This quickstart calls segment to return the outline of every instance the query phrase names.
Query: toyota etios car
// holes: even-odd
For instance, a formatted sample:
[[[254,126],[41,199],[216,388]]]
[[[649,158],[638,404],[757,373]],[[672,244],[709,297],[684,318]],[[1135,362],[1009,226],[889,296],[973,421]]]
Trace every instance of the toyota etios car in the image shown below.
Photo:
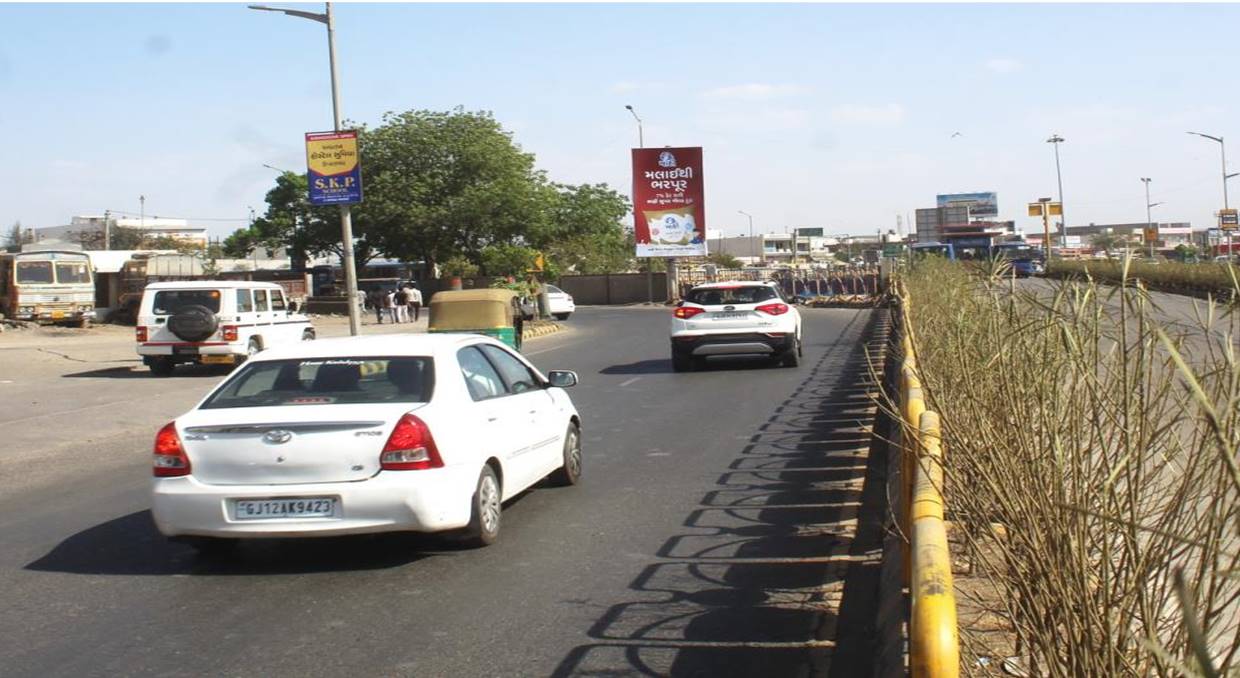
[[[502,503],[549,475],[558,485],[575,485],[582,471],[580,418],[564,388],[577,384],[576,373],[552,370],[545,376],[522,357],[491,338],[467,334],[405,335],[313,341],[275,348],[252,357],[193,409],[160,429],[154,443],[152,515],[160,532],[205,550],[235,545],[237,538],[317,536],[397,531],[463,531],[476,546],[493,543],[499,535]]]
[[[671,353],[674,372],[685,371],[701,364],[708,359],[741,356],[759,356],[773,358],[785,366],[796,367],[802,354],[801,317],[795,306],[783,298],[779,289],[774,283],[754,282],[728,282],[701,285],[693,288],[674,311],[671,323]]]

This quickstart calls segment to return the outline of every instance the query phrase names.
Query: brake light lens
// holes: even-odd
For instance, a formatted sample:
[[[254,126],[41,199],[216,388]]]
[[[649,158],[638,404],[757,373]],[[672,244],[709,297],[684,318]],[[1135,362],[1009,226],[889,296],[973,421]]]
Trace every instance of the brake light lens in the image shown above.
[[[232,342],[238,340],[238,326],[224,326],[222,329],[222,337],[224,341]]]
[[[674,317],[681,319],[688,319],[704,312],[704,309],[696,307],[686,306],[682,306],[674,309]]]
[[[155,440],[153,454],[153,473],[155,477],[173,477],[189,475],[191,468],[190,461],[184,450],[176,430],[175,424],[170,422],[163,427],[158,433]]]
[[[143,326],[139,326],[135,328],[135,338],[137,342],[146,342],[148,339],[148,329]]]
[[[771,315],[781,315],[789,311],[789,306],[783,303],[773,303],[771,304],[767,304],[756,307],[756,310]]]
[[[380,465],[383,470],[422,470],[442,467],[443,463],[432,435],[427,425],[420,418],[408,413],[401,417],[388,439],[381,454]]]

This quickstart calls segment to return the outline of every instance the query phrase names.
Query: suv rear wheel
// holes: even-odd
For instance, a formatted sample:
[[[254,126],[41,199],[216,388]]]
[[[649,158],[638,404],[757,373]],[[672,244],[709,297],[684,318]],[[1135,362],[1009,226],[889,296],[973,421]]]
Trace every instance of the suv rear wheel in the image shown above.
[[[153,357],[149,365],[150,370],[153,375],[162,377],[169,376],[173,373],[175,363],[170,357],[160,356]]]
[[[684,372],[692,370],[694,366],[693,359],[689,356],[673,351],[672,356],[672,366],[674,372]]]
[[[781,359],[781,365],[785,367],[795,367],[799,366],[802,352],[800,338],[794,335],[791,345],[784,352]]]

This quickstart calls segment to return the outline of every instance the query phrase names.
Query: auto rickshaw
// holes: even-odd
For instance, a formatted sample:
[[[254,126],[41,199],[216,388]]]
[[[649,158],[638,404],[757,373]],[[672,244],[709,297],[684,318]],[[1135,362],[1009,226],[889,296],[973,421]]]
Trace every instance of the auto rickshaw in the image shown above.
[[[520,350],[524,318],[517,293],[507,289],[474,289],[436,292],[430,299],[428,327],[428,332],[471,332],[493,337],[516,349]]]

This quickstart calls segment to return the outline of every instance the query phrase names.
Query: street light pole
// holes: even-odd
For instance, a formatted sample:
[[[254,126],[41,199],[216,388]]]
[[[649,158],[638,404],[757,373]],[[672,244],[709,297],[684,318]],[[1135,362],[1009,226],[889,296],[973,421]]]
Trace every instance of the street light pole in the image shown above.
[[[1067,228],[1066,218],[1063,209],[1063,199],[1062,182],[1059,153],[1059,144],[1066,140],[1056,133],[1050,138],[1046,142],[1053,144],[1056,166],[1058,193],[1058,197],[1060,205],[1061,231],[1061,246],[1066,246]],[[1048,255],[1050,250],[1048,248]]]
[[[1222,165],[1222,180],[1223,186],[1224,210],[1229,209],[1227,182],[1230,178],[1240,175],[1240,173],[1227,174],[1227,169],[1224,138],[1220,136],[1215,136],[1197,132],[1188,132],[1188,134],[1205,138],[1216,142],[1220,144],[1221,159]],[[1232,256],[1232,230],[1227,230],[1227,256]]]
[[[654,257],[647,257],[647,274],[646,278],[648,297],[648,303],[653,303],[653,272],[652,268]],[[639,148],[644,148],[644,138],[642,126],[642,122],[631,105],[625,105],[626,108],[637,122],[639,135]],[[634,205],[634,210],[635,230],[636,232],[636,221],[642,217]],[[634,195],[634,200],[636,199],[636,195]]]
[[[642,124],[642,120],[640,119],[631,105],[626,105],[625,108],[630,112],[637,123],[639,134],[639,148],[644,148],[644,137]]]
[[[1152,205],[1150,202],[1150,183],[1153,179],[1146,177],[1142,177],[1141,180],[1145,187],[1147,222],[1146,231],[1144,236],[1148,244],[1149,257],[1154,257],[1154,241],[1149,236],[1149,232],[1152,227],[1151,209]]]
[[[327,30],[334,130],[339,132],[342,127],[337,62],[334,38],[334,21],[330,2],[326,2],[324,14],[291,9],[278,8],[259,5],[249,5],[249,9],[279,12],[292,16],[309,19],[324,24]],[[340,204],[342,244],[342,261],[346,277],[347,305],[349,310],[350,334],[354,336],[361,334],[361,324],[360,311],[357,301],[357,279],[353,243],[351,216],[351,206]]]
[[[756,251],[754,239],[753,224],[753,216],[743,211],[738,210],[738,213],[748,217],[749,227],[750,248],[751,264],[756,257]]]

